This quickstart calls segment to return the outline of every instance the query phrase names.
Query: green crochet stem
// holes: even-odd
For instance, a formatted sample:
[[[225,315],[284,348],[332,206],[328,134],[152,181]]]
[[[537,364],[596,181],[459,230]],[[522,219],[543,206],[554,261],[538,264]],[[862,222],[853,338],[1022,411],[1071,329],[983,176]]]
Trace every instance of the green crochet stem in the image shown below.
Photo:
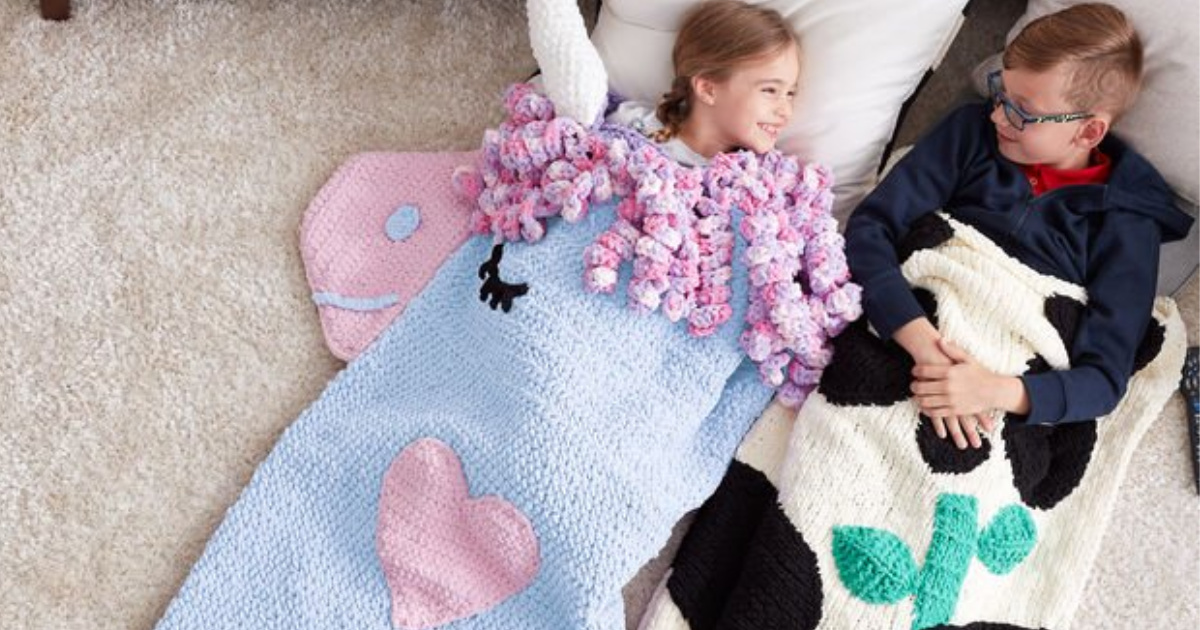
[[[917,586],[914,607],[913,630],[919,630],[946,623],[953,615],[970,562],[976,552],[977,501],[974,497],[952,494],[943,494],[938,497],[934,519],[934,530]]]
[[[981,532],[976,530],[978,503],[975,497],[947,493],[939,496],[935,507],[933,531],[923,568],[918,569],[908,546],[891,532],[870,527],[834,527],[832,542],[834,561],[843,584],[859,599],[872,604],[894,604],[910,595],[915,595],[912,630],[922,630],[949,622],[955,611],[971,560],[977,556],[989,571],[998,575],[1008,574],[1027,557],[1036,543],[1036,527],[1027,509],[1018,505],[1010,505],[1001,509]]]

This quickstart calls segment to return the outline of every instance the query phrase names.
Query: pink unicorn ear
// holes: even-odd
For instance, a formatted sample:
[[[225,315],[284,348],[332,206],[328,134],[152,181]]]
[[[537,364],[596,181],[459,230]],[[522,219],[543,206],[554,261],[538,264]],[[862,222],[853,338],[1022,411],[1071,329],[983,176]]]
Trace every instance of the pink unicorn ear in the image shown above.
[[[558,114],[570,117],[582,124],[589,125],[597,121],[607,103],[608,79],[602,59],[589,38],[576,0],[527,0],[527,12],[531,45],[542,74],[545,93],[553,103]]]
[[[301,230],[301,251],[314,302],[318,307],[324,335],[332,353],[348,362],[358,355],[402,312],[412,297],[419,293],[447,257],[469,237],[469,221],[474,198],[456,192],[452,175],[457,167],[480,164],[479,151],[459,153],[371,153],[356,155],[344,164],[322,188],[307,209]]]

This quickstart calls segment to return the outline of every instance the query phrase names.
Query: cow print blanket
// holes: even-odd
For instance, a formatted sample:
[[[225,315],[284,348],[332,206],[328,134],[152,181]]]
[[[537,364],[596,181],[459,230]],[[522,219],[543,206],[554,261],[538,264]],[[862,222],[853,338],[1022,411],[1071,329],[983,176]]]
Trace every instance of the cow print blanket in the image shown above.
[[[1174,389],[1184,354],[1184,329],[1173,301],[1160,297],[1138,355],[1126,396],[1108,417],[1056,426],[1025,425],[1020,417],[1005,416],[980,449],[959,450],[937,436],[909,395],[912,361],[898,345],[878,339],[863,318],[835,340],[835,356],[816,390],[794,418],[773,406],[748,435],[720,487],[703,507],[643,618],[642,630],[729,628],[784,628],[791,630],[895,629],[1052,630],[1067,627],[1079,600],[1132,452]],[[1085,290],[1024,267],[975,230],[939,213],[923,219],[902,244],[903,272],[937,328],[991,370],[1012,375],[1069,367],[1069,349],[1086,299]]]

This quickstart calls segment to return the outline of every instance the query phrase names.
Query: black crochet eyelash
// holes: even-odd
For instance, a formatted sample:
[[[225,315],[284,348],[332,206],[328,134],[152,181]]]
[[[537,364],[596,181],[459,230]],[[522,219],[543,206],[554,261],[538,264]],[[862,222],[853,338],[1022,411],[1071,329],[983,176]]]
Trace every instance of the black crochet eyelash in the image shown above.
[[[510,311],[515,298],[523,296],[528,293],[529,288],[527,283],[510,284],[500,278],[499,264],[503,256],[503,244],[498,244],[493,247],[490,258],[479,267],[478,274],[479,278],[484,280],[479,292],[479,299],[487,303],[492,310],[499,308],[506,313]]]

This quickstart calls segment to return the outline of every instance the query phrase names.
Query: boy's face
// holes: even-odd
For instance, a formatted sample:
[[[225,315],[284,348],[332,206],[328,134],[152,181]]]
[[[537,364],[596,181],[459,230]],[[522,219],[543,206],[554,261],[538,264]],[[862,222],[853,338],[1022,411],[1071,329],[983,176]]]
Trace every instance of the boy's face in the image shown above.
[[[725,151],[739,146],[760,154],[773,149],[780,133],[791,119],[800,70],[798,51],[794,44],[778,54],[741,66],[732,73],[728,79],[714,85],[711,122],[717,127],[718,136],[726,146]]]
[[[1014,127],[1009,121],[1002,105],[994,105],[990,120],[995,124],[1000,154],[1017,164],[1041,164],[1058,169],[1074,169],[1086,167],[1091,149],[1097,145],[1107,130],[1107,116],[1097,112],[1094,117],[1066,122],[1026,123],[1023,130]],[[1076,112],[1079,108],[1067,101],[1068,68],[1061,64],[1051,69],[1040,72],[1017,68],[1003,70],[1001,74],[1004,93],[1009,101],[1031,116],[1043,116]]]

